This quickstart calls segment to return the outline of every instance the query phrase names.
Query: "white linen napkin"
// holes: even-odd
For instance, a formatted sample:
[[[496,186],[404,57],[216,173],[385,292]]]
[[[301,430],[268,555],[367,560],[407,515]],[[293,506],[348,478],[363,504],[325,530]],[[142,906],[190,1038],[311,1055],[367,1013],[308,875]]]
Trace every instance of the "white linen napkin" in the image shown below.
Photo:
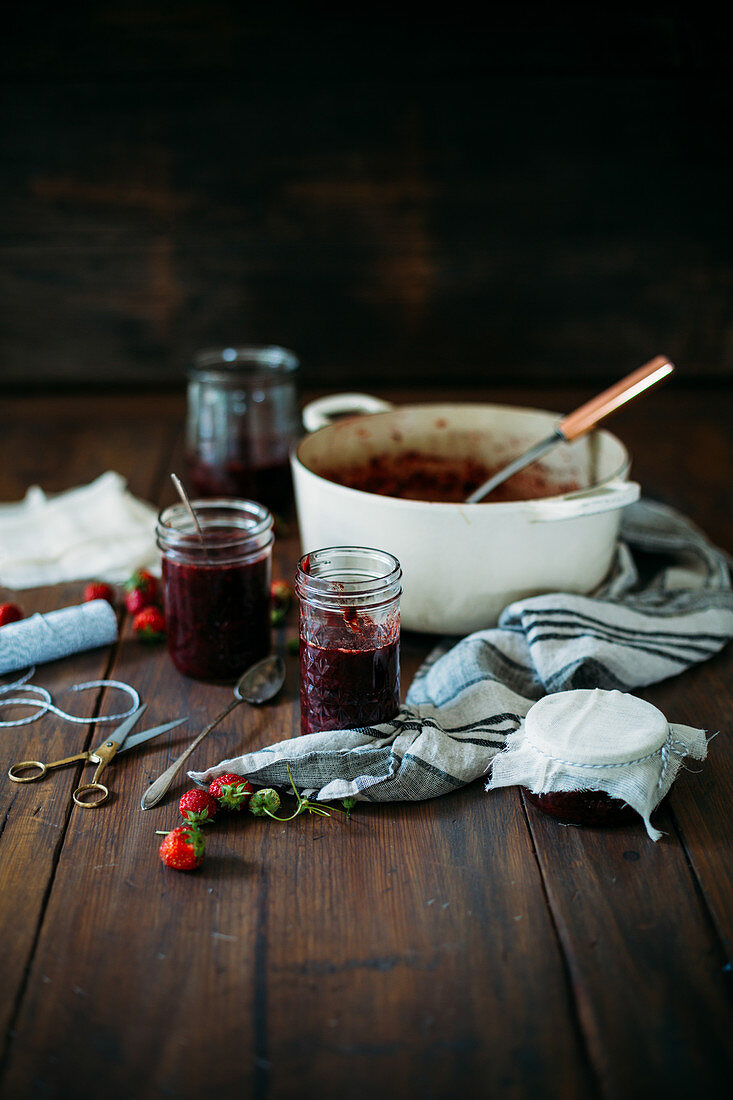
[[[111,470],[88,484],[50,497],[38,486],[31,486],[22,502],[0,505],[0,585],[15,590],[90,578],[121,584],[139,567],[159,572],[159,556],[155,542],[156,510],[127,491],[125,479]]]

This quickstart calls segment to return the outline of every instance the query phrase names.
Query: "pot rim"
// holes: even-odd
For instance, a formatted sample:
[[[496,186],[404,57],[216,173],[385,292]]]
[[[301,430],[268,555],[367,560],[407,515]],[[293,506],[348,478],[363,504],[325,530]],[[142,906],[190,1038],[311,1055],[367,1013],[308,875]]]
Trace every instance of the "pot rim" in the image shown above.
[[[480,508],[484,514],[487,507],[504,510],[520,510],[540,503],[545,504],[555,501],[568,501],[589,497],[606,488],[610,483],[627,479],[633,459],[625,444],[615,435],[604,428],[596,429],[588,435],[605,435],[618,445],[623,455],[622,463],[612,473],[590,486],[569,492],[514,501],[480,502],[475,503],[416,500],[376,493],[350,487],[325,477],[311,469],[299,455],[301,447],[310,440],[327,433],[333,433],[358,420],[370,420],[392,417],[402,412],[427,409],[435,413],[438,409],[451,410],[480,410],[503,411],[515,413],[536,413],[560,419],[563,414],[535,407],[482,403],[451,403],[437,402],[399,406],[385,411],[352,418],[326,425],[304,436],[291,447],[290,460],[294,471],[299,468],[311,476],[338,490],[370,499],[377,498],[385,502],[386,507],[428,508],[453,512],[458,509],[473,511]]]

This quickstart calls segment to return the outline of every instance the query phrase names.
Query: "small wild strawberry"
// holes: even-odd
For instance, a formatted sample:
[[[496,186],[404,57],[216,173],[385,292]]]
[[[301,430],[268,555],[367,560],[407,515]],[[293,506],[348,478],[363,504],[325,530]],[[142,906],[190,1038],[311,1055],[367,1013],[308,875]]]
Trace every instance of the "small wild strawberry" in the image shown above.
[[[219,805],[215,798],[206,791],[195,788],[184,793],[179,802],[179,810],[182,816],[190,823],[201,824],[212,821],[216,815]]]
[[[274,815],[280,807],[281,801],[278,792],[271,788],[264,788],[257,791],[252,795],[249,807],[252,814],[256,816]]]
[[[274,580],[271,584],[270,592],[271,598],[271,621],[273,626],[276,626],[283,622],[292,603],[292,590],[289,584],[283,580]]]
[[[114,607],[115,599],[114,591],[109,584],[101,582],[91,582],[84,588],[83,601],[88,602],[100,599],[105,600]]]
[[[157,642],[165,638],[166,632],[165,617],[159,608],[150,606],[144,608],[135,615],[132,625],[133,632],[142,640],[148,642]]]
[[[168,867],[176,870],[187,871],[195,869],[203,862],[205,851],[205,837],[197,825],[187,823],[174,829],[165,836],[159,848],[159,855],[162,862]]]
[[[0,604],[0,626],[22,620],[25,616],[21,608],[12,603]]]
[[[159,586],[157,578],[147,570],[141,569],[134,573],[126,583],[125,605],[130,614],[135,614],[144,608],[155,604],[159,594]]]
[[[207,792],[216,800],[221,808],[227,810],[241,810],[246,800],[251,796],[253,788],[246,778],[232,773],[225,773],[212,781]]]

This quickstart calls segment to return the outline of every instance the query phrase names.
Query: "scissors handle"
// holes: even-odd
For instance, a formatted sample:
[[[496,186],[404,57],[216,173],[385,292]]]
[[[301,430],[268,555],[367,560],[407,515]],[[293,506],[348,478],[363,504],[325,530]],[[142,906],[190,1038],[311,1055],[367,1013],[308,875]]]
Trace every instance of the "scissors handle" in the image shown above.
[[[75,804],[83,808],[96,808],[106,801],[109,796],[109,791],[107,787],[100,782],[93,782],[79,786],[73,793],[72,797]],[[92,792],[97,792],[100,797],[86,799],[86,795]]]
[[[11,766],[7,773],[11,781],[18,783],[27,783],[41,779],[48,771],[77,761],[89,759],[89,753],[82,753],[60,760],[51,762],[47,764],[37,760],[28,760],[19,762]],[[34,769],[32,774],[23,775],[19,773],[31,771],[29,770]]]
[[[119,743],[110,738],[106,742],[99,746],[89,755],[89,759],[98,765],[90,783],[80,785],[73,793],[72,797],[75,804],[83,808],[96,808],[105,802],[109,796],[109,789],[99,781],[102,773],[118,751]],[[86,797],[96,791],[99,797]]]

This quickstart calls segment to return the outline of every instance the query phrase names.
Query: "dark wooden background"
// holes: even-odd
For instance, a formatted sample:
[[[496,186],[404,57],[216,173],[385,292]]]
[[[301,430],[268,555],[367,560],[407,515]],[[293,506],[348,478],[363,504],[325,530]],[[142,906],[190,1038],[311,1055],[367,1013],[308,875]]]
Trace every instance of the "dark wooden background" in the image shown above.
[[[193,351],[203,345],[246,341],[283,343],[301,354],[304,385],[321,386],[606,382],[662,350],[677,360],[684,380],[719,383],[733,376],[732,275],[727,42],[692,6],[642,5],[633,14],[605,13],[588,5],[494,8],[443,5],[433,13],[395,5],[242,4],[227,0],[84,0],[70,4],[15,3],[3,14],[2,153],[0,188],[0,387],[179,387]]]

